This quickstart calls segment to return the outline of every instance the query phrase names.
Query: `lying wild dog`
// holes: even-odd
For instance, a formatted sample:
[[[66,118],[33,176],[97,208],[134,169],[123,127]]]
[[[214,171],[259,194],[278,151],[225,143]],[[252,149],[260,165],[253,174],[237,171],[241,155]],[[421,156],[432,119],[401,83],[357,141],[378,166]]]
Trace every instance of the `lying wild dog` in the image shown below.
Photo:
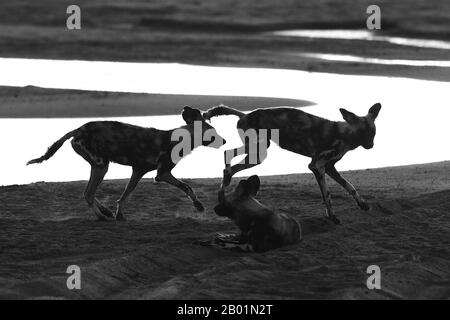
[[[198,140],[194,136],[194,127],[201,123],[201,132],[195,132],[202,135],[200,141],[202,145],[218,148],[224,144],[225,140],[219,136],[213,127],[203,120],[200,110],[185,106],[181,114],[187,125],[171,130],[160,130],[153,128],[144,128],[119,122],[107,121],[100,121],[90,122],[68,133],[54,143],[42,157],[31,160],[26,164],[40,163],[53,156],[66,140],[73,138],[71,142],[73,149],[91,165],[91,172],[90,179],[84,194],[86,200],[89,206],[100,220],[104,220],[108,217],[113,217],[112,212],[101,204],[95,197],[96,190],[102,181],[108,169],[109,162],[114,162],[132,167],[132,175],[124,191],[117,202],[117,208],[114,216],[116,220],[125,220],[122,211],[123,203],[143,176],[150,171],[157,170],[156,181],[164,181],[179,188],[189,196],[197,210],[203,211],[204,207],[189,185],[175,178],[171,173],[176,164],[172,158],[172,151],[179,142],[172,140],[172,134],[177,130],[183,130],[189,133],[191,138],[191,149],[182,155],[183,156],[199,145],[192,143]],[[202,133],[208,132],[209,140]]]
[[[368,114],[362,117],[358,116],[353,113],[341,108],[340,111],[345,121],[337,122],[324,119],[294,108],[281,107],[277,108],[257,109],[247,114],[223,105],[212,108],[203,114],[204,119],[208,120],[215,116],[226,115],[235,115],[240,118],[236,127],[244,132],[252,128],[256,133],[256,141],[249,141],[240,136],[244,144],[246,156],[243,161],[231,167],[228,157],[231,153],[231,158],[239,154],[240,148],[225,151],[225,166],[221,188],[228,186],[233,175],[240,171],[254,166],[261,163],[266,157],[271,138],[270,134],[265,138],[260,136],[259,130],[264,129],[269,130],[278,129],[278,143],[281,148],[312,158],[309,168],[314,174],[319,185],[326,210],[325,215],[336,224],[341,223],[333,212],[330,193],[325,178],[326,173],[351,194],[361,209],[368,211],[369,207],[350,182],[343,178],[334,166],[347,152],[361,146],[368,150],[373,147],[376,130],[374,122],[382,106],[378,103],[370,108]],[[257,161],[249,161],[251,155]],[[258,155],[250,154],[256,150]]]
[[[217,215],[227,217],[234,221],[242,233],[241,237],[242,241],[246,242],[245,247],[248,245],[250,250],[257,252],[262,252],[280,247],[286,245],[295,243],[301,240],[301,228],[299,223],[293,218],[283,213],[276,213],[256,200],[255,197],[260,187],[260,180],[258,176],[254,175],[246,180],[241,180],[233,193],[226,195],[223,188],[218,193],[219,203],[214,209]],[[242,244],[235,245],[242,248]]]

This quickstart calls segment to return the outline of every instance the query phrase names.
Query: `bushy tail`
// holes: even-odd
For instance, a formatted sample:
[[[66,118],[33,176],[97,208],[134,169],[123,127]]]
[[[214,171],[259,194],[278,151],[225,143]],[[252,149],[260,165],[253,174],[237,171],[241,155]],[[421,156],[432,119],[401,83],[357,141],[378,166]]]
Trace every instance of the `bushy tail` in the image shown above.
[[[207,111],[203,113],[203,117],[205,120],[209,120],[213,117],[223,115],[235,115],[239,117],[240,118],[246,114],[242,112],[233,108],[221,104],[221,105],[208,109]]]
[[[77,129],[68,133],[61,138],[49,147],[46,153],[42,156],[38,158],[28,161],[27,164],[28,165],[36,163],[40,163],[44,161],[49,159],[51,157],[59,150],[66,140],[67,140],[74,136],[75,132],[79,129]]]

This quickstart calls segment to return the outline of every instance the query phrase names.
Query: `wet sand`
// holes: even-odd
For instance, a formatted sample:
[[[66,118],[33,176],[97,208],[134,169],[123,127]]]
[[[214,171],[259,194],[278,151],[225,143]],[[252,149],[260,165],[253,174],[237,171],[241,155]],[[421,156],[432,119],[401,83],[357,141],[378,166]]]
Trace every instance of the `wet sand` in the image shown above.
[[[300,107],[310,106],[315,103],[304,100],[292,99],[257,97],[247,97],[225,96],[161,94],[147,94],[93,91],[50,89],[31,86],[23,87],[0,87],[0,118],[98,118],[113,117],[167,115],[179,114],[185,105],[205,110],[221,103],[233,106],[241,110],[251,110],[258,107],[270,107],[284,105]]]

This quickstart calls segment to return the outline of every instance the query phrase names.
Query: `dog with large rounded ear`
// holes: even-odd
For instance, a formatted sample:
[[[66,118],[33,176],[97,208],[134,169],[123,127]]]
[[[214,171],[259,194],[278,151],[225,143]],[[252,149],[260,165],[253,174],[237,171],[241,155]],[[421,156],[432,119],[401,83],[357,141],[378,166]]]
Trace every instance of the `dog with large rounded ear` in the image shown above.
[[[257,175],[253,175],[246,180],[241,180],[236,189],[237,194],[240,196],[256,196],[259,190],[260,186],[260,180],[258,176]]]
[[[373,120],[375,120],[377,117],[381,108],[381,104],[380,103],[376,103],[369,109],[367,117],[369,117]]]
[[[343,117],[343,118],[346,122],[350,124],[355,123],[358,121],[359,117],[353,113],[343,108],[340,108],[339,110],[341,113]]]
[[[203,117],[200,111],[200,110],[192,108],[188,106],[185,106],[182,111],[182,113],[181,113],[184,120],[187,124],[190,124],[194,122],[195,121],[203,121]]]

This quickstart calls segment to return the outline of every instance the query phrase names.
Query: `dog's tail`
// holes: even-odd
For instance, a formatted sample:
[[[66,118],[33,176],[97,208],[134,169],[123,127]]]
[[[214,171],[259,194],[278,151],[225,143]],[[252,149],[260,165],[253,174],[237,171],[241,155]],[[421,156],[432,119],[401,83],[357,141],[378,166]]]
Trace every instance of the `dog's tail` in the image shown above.
[[[208,109],[207,111],[203,113],[203,117],[205,120],[209,120],[213,117],[223,115],[235,115],[241,118],[246,114],[236,109],[235,109],[222,104],[221,105]]]
[[[78,129],[77,129],[65,134],[65,135],[50,146],[45,154],[39,158],[33,159],[27,162],[27,166],[28,165],[36,163],[40,163],[44,161],[49,159],[51,157],[59,150],[66,140],[67,140],[74,136]]]

